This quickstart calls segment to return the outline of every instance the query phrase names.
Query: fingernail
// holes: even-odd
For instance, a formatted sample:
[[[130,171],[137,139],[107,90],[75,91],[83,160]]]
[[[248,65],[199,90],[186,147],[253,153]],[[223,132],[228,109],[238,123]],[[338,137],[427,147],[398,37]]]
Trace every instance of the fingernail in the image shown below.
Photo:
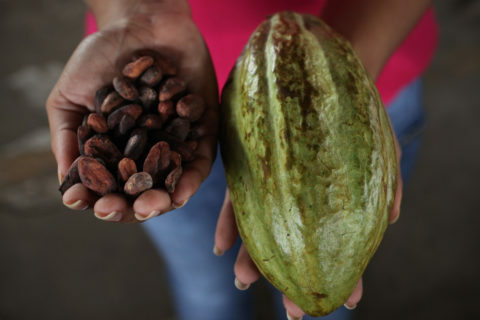
[[[94,214],[97,218],[105,221],[116,222],[120,221],[122,218],[122,213],[120,212],[114,211],[109,214],[105,215],[95,212]]]
[[[395,218],[395,219],[390,222],[391,225],[394,224],[399,220],[400,216],[400,212],[398,210],[398,213]]]
[[[89,208],[89,205],[82,200],[77,200],[76,202],[68,204],[69,203],[64,203],[64,205],[73,210],[81,210],[81,211],[85,210]]]
[[[350,306],[345,303],[344,306],[344,307],[349,310],[353,310],[358,306],[356,304],[352,306]]]
[[[287,316],[287,320],[302,320],[303,317],[297,317],[291,316],[287,311],[286,316]]]
[[[60,170],[59,168],[57,172],[58,176],[59,185],[61,185],[63,181],[63,175]]]
[[[174,201],[173,206],[176,209],[181,208],[188,202],[188,198],[187,200],[182,201],[184,202],[175,203]]]
[[[248,284],[244,284],[241,282],[236,278],[235,279],[234,283],[236,288],[239,290],[243,291],[248,289],[250,285]]]
[[[214,245],[213,252],[216,256],[222,256],[224,253],[225,252],[219,249],[215,246]]]
[[[135,218],[138,220],[142,221],[147,220],[154,217],[159,215],[160,213],[160,211],[154,210],[149,215],[145,216],[138,213],[135,213]]]

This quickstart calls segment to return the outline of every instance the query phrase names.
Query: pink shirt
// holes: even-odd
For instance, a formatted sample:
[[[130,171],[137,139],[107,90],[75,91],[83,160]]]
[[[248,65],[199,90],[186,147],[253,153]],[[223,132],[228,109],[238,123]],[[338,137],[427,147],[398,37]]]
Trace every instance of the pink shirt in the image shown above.
[[[268,15],[284,10],[291,10],[303,13],[320,14],[325,1],[313,0],[243,0],[239,1],[211,0],[189,0],[194,20],[202,33],[210,50],[217,75],[219,86],[222,88],[231,69],[251,34],[262,20]],[[433,57],[437,42],[437,27],[433,9],[429,9],[409,35],[390,58],[381,73],[376,84],[384,103],[388,104],[402,88],[424,72]],[[96,26],[92,14],[87,14],[87,34],[95,32]]]

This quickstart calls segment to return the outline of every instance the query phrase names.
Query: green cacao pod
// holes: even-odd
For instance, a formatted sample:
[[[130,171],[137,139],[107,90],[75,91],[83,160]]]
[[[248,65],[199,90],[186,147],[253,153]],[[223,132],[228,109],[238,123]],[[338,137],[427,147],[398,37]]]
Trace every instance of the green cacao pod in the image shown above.
[[[221,121],[221,151],[232,202],[240,235],[251,257],[262,274],[276,287],[308,314],[315,316],[328,314],[344,303],[348,298],[382,239],[393,204],[396,188],[397,167],[394,141],[389,121],[374,84],[349,43],[317,17],[289,12],[282,12],[272,16],[261,24],[252,35],[232,71],[222,94]]]

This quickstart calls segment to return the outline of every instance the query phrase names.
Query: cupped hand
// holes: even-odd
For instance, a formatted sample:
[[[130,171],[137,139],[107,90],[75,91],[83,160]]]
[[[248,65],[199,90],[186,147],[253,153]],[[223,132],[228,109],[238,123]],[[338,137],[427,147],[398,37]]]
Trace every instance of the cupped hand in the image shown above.
[[[79,154],[77,144],[76,131],[85,113],[94,111],[94,97],[97,89],[112,81],[113,77],[120,73],[121,68],[136,51],[147,49],[158,51],[177,66],[179,76],[186,81],[188,90],[203,97],[207,106],[206,112],[200,123],[198,145],[195,155],[195,160],[187,164],[173,194],[169,195],[165,190],[155,189],[147,191],[138,197],[133,204],[120,194],[112,193],[100,198],[81,184],[74,185],[64,193],[62,200],[66,206],[78,210],[93,208],[96,216],[104,220],[119,222],[129,222],[142,221],[181,206],[194,194],[208,174],[216,154],[216,142],[218,115],[218,97],[216,80],[210,56],[200,32],[192,21],[189,13],[147,14],[143,13],[111,23],[100,31],[84,39],[75,50],[49,97],[46,105],[52,141],[52,149],[58,165],[59,179],[62,180],[71,164]]]
[[[228,189],[227,189],[224,202],[217,222],[215,237],[214,253],[220,256],[233,246],[238,237],[238,232],[234,214],[234,210],[230,198]],[[246,248],[242,242],[234,267],[235,279],[234,285],[240,290],[247,290],[251,284],[258,280],[261,275],[255,264],[249,255]],[[393,224],[399,219],[403,185],[400,171],[400,166],[401,150],[394,134],[397,159],[397,186],[393,208],[389,217],[389,223]],[[363,282],[361,278],[345,303],[345,307],[349,309],[354,309],[361,299],[363,290]],[[301,319],[305,313],[296,305],[283,294],[283,301],[287,314],[288,319]]]

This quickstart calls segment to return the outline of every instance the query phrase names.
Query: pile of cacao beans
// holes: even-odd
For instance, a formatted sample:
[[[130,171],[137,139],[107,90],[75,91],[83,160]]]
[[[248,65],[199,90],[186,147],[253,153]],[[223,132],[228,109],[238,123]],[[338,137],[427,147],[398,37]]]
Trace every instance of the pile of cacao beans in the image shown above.
[[[153,188],[162,188],[172,194],[183,172],[183,165],[194,159],[194,152],[197,148],[199,135],[196,125],[205,113],[206,106],[202,97],[188,92],[186,82],[178,76],[176,66],[160,55],[151,53],[147,55],[134,55],[129,63],[124,66],[120,74],[113,79],[112,83],[97,90],[95,97],[95,112],[87,113],[77,131],[78,144],[80,156],[72,163],[59,189],[62,194],[76,183],[80,183],[99,196],[114,192],[123,193],[133,200],[146,190]]]

